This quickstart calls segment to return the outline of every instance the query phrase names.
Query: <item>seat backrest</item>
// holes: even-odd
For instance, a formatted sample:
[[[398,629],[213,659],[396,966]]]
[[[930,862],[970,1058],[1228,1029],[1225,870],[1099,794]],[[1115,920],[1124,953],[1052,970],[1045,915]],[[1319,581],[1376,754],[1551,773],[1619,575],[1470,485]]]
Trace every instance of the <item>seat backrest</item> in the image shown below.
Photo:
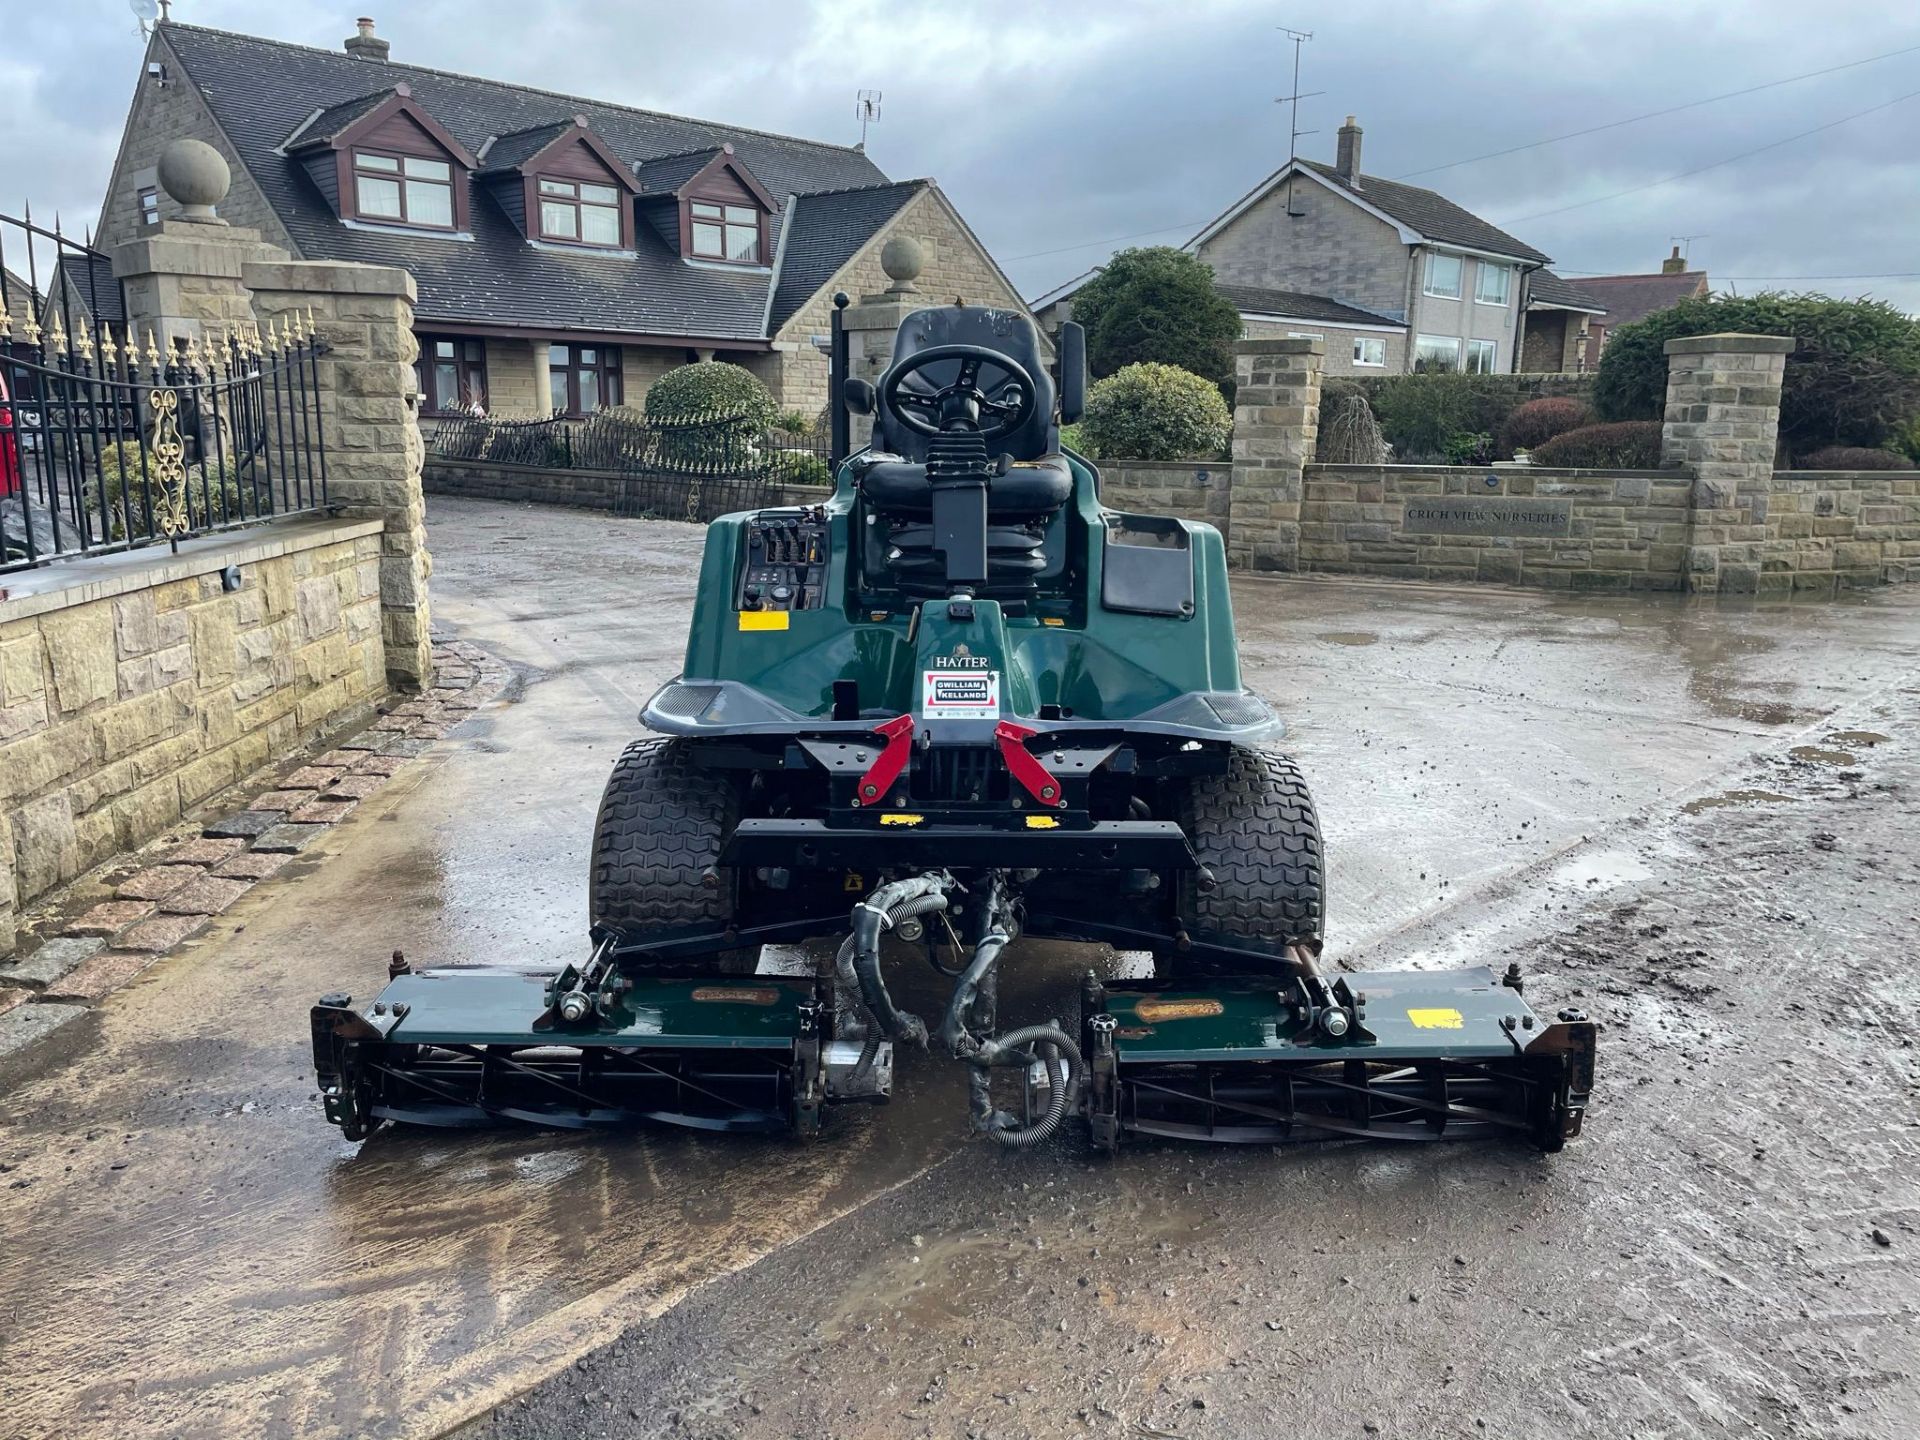
[[[1015,460],[1036,460],[1058,449],[1055,415],[1055,391],[1037,331],[1029,317],[1017,311],[978,306],[953,305],[916,311],[903,321],[896,335],[893,363],[932,347],[953,344],[977,345],[1006,355],[1021,365],[1033,377],[1037,400],[1033,416],[1024,427],[989,442],[990,452],[1008,454]],[[926,459],[928,439],[900,423],[882,396],[877,403],[875,419],[875,447],[918,463]],[[942,361],[924,373],[924,382],[936,387],[957,377],[960,361]]]

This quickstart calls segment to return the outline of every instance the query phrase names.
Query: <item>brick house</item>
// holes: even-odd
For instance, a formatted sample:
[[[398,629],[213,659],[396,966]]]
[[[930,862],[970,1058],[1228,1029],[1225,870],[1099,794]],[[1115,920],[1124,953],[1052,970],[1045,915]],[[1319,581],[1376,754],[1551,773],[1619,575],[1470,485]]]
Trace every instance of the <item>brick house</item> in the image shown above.
[[[1549,257],[1431,190],[1362,173],[1362,130],[1350,115],[1339,131],[1334,164],[1293,159],[1207,224],[1183,247],[1212,266],[1219,288],[1240,308],[1247,335],[1315,335],[1327,341],[1326,373],[1371,373],[1437,369],[1506,374],[1518,368],[1530,277],[1549,263]],[[1088,274],[1037,299],[1034,307],[1056,322]]]
[[[1689,298],[1709,294],[1708,273],[1691,270],[1675,245],[1657,273],[1590,276],[1571,283],[1544,271],[1535,280],[1528,307],[1525,349],[1529,370],[1581,371],[1596,368],[1610,332]]]
[[[921,282],[934,295],[1018,308],[1022,301],[939,187],[929,179],[892,181],[860,149],[743,129],[395,62],[367,19],[339,53],[163,20],[152,35],[98,223],[99,248],[108,251],[178,210],[156,179],[158,155],[171,140],[190,135],[218,148],[234,175],[220,214],[301,258],[402,266],[418,283],[416,322],[423,415],[459,413],[477,399],[493,415],[582,414],[613,403],[640,404],[653,378],[693,359],[732,360],[760,376],[783,406],[816,414],[827,402],[826,336],[833,292],[882,289],[881,248],[895,232],[918,239],[927,258]]]

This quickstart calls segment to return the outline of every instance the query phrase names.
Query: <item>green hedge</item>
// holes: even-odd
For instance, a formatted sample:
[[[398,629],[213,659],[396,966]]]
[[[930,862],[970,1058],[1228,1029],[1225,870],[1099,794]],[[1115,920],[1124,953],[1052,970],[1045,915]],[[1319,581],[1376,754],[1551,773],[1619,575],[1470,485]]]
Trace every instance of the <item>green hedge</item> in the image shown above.
[[[1172,365],[1136,362],[1091,386],[1078,433],[1099,458],[1142,460],[1210,459],[1220,456],[1230,440],[1233,418],[1217,385],[1202,377]]]
[[[744,368],[725,362],[704,362],[677,367],[658,378],[645,394],[646,418],[657,428],[657,456],[663,465],[701,471],[754,466],[760,459],[762,437],[779,419],[779,409],[765,386]]]

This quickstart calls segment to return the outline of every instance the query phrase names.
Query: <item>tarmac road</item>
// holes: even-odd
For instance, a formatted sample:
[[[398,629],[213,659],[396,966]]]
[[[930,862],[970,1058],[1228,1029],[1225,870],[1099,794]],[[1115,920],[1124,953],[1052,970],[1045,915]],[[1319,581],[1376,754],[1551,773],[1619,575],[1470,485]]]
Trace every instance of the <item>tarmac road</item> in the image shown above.
[[[1456,923],[1540,969],[1544,991],[1607,1007],[1602,1094],[1589,1136],[1552,1163],[1502,1150],[1224,1154],[1157,1147],[1096,1168],[1072,1147],[1012,1162],[968,1144],[953,1067],[907,1061],[892,1108],[843,1116],[815,1147],[683,1136],[385,1135],[356,1148],[321,1123],[307,1067],[306,1006],[325,988],[372,993],[396,944],[417,963],[572,957],[582,921],[586,834],[604,775],[647,693],[676,669],[701,538],[693,528],[495,504],[433,502],[436,615],[523,669],[524,686],[230,913],[214,931],[0,1076],[0,1436],[432,1435],[501,1405],[498,1434],[719,1434],[1358,1433],[1369,1418],[1388,1434],[1521,1433],[1528,1392],[1570,1433],[1884,1435],[1913,1396],[1914,1210],[1910,994],[1893,950],[1911,957],[1913,871],[1909,717],[1891,700],[1911,679],[1920,595],[1754,608],[1336,583],[1235,583],[1248,678],[1298,720],[1293,745],[1315,783],[1332,853],[1332,952],[1461,959]],[[1788,803],[1673,812],[1754,753],[1817,737],[1832,714],[1893,740],[1855,753],[1862,782],[1811,762],[1763,777]],[[1002,1013],[1042,1013],[1088,956],[1029,946]],[[1665,881],[1684,891],[1665,933],[1701,919],[1707,942],[1680,949],[1602,911]],[[1791,825],[1844,803],[1845,851],[1814,850]],[[1791,791],[1799,783],[1860,789],[1858,801]],[[1756,910],[1803,917],[1757,931]]]

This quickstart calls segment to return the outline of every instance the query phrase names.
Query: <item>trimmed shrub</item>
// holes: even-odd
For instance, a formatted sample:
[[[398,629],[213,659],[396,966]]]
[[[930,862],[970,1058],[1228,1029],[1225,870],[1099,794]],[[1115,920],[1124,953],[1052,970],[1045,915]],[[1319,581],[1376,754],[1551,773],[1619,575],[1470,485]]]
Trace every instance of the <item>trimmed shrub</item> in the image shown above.
[[[1127,365],[1090,388],[1080,431],[1102,459],[1165,460],[1214,458],[1227,446],[1233,419],[1219,388],[1209,380],[1173,365],[1141,363]]]
[[[1522,403],[1507,415],[1501,433],[1501,446],[1509,456],[1523,450],[1529,451],[1560,434],[1594,423],[1591,410],[1579,401],[1568,397],[1546,397]]]
[[[1448,463],[1457,466],[1481,466],[1491,463],[1495,457],[1494,437],[1484,432],[1476,433],[1459,432],[1448,437],[1443,452]]]
[[[1920,469],[1920,415],[1915,415],[1896,427],[1887,444],[1891,451],[1904,457]]]
[[[830,487],[834,480],[827,461],[808,451],[788,450],[778,452],[774,457],[774,471],[782,481],[791,484]]]
[[[1483,377],[1441,372],[1397,377],[1374,388],[1373,407],[1385,439],[1393,445],[1396,462],[1435,462],[1448,458],[1454,436],[1499,435],[1509,411],[1514,408],[1511,392],[1481,383]]]
[[[121,441],[102,447],[98,475],[100,501],[109,539],[127,539],[130,529],[145,533],[150,513],[158,534],[159,518],[167,503],[167,488],[153,475],[154,457],[149,454],[142,472],[141,444],[135,441]],[[270,511],[271,500],[263,486],[258,507],[237,479],[231,459],[219,465],[208,459],[186,466],[187,482],[185,493],[188,525],[191,530]]]
[[[1907,471],[1916,468],[1913,460],[1885,449],[1842,446],[1830,446],[1796,458],[1793,468],[1799,470],[1874,471]]]
[[[1659,421],[1625,421],[1592,425],[1571,430],[1554,437],[1532,451],[1531,458],[1536,464],[1561,468],[1623,469],[1646,469],[1659,467],[1663,427]]]
[[[1060,443],[1063,449],[1070,449],[1084,457],[1091,459],[1097,458],[1078,421],[1060,428]]]
[[[1920,321],[1881,301],[1836,299],[1811,294],[1764,293],[1746,298],[1721,295],[1690,298],[1609,334],[1596,378],[1595,407],[1606,420],[1658,419],[1663,412],[1667,378],[1664,344],[1672,338],[1720,333],[1765,334],[1797,338],[1800,346],[1786,358],[1779,436],[1792,454],[1833,446],[1879,446],[1894,436],[1903,423],[1920,411]]]
[[[775,418],[770,428],[781,434],[793,436],[804,436],[812,434],[815,428],[814,420],[801,412],[794,410],[787,410],[779,413]]]
[[[761,462],[761,438],[777,419],[779,408],[763,384],[744,368],[723,361],[681,365],[661,376],[646,392],[645,417],[657,430],[657,456],[663,465],[701,471],[749,467]]]

